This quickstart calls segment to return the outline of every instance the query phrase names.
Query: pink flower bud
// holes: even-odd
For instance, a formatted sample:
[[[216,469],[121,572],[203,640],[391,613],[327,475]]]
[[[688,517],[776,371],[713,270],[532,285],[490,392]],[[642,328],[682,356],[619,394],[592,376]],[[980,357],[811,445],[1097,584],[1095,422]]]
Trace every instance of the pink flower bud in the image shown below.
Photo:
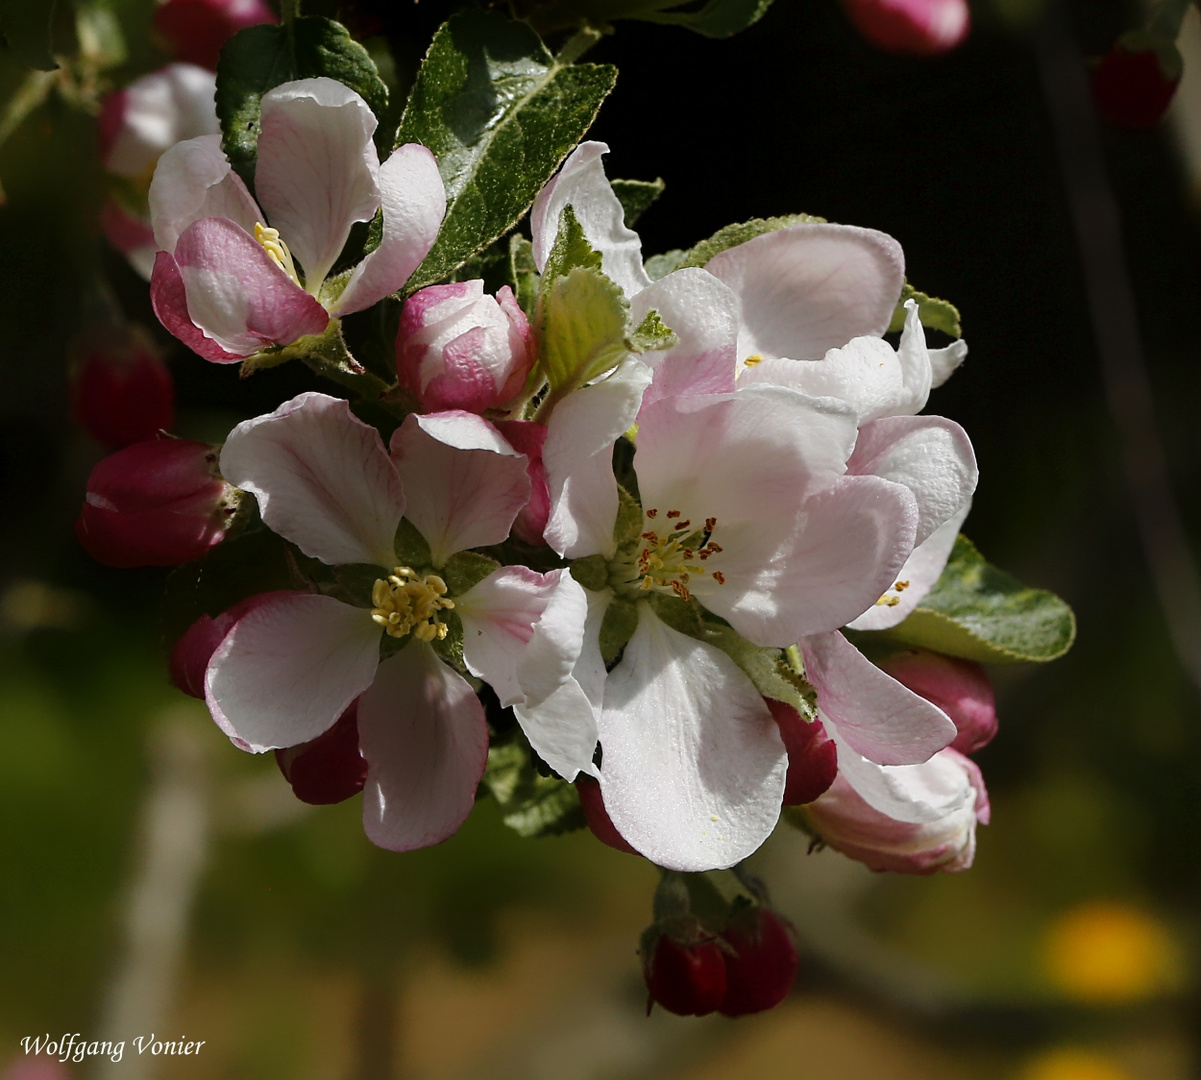
[[[869,42],[886,52],[928,56],[947,52],[959,45],[966,37],[970,28],[970,15],[967,0],[844,0],[844,6],[853,24]]]
[[[638,855],[639,854],[621,835],[612,822],[604,805],[603,796],[600,784],[590,777],[581,774],[575,782],[580,801],[589,829],[598,840],[622,852]]]
[[[1146,35],[1127,35],[1117,41],[1094,70],[1092,86],[1094,100],[1099,114],[1112,125],[1129,130],[1138,130],[1155,126],[1161,121],[1173,99],[1182,74],[1182,62],[1173,42],[1155,40]]]
[[[431,286],[414,294],[405,304],[396,341],[397,372],[402,387],[410,393],[424,411],[459,409],[478,413],[505,404],[517,396],[534,361],[536,345],[527,320],[508,286],[502,287],[495,298],[484,294],[481,279]]]
[[[153,24],[176,59],[216,71],[221,46],[238,30],[257,24],[278,22],[276,15],[263,0],[165,0],[154,13]]]
[[[121,568],[175,565],[199,557],[221,540],[236,508],[236,493],[217,473],[217,452],[213,446],[191,441],[166,438],[136,443],[98,462],[89,477],[84,505],[75,525],[76,536],[91,556],[105,565]]]
[[[830,787],[837,773],[837,747],[829,738],[820,720],[805,721],[796,709],[781,701],[764,698],[779,728],[788,756],[788,766],[783,805],[797,805],[812,802]]]
[[[174,386],[172,377],[147,334],[139,328],[122,326],[93,331],[77,342],[74,349],[78,357],[71,384],[72,412],[76,421],[96,440],[114,449],[154,438],[160,431],[170,428],[174,418]]]
[[[169,672],[172,683],[185,694],[205,700],[205,674],[212,655],[225,637],[238,621],[265,602],[275,597],[288,594],[287,590],[252,595],[216,616],[201,615],[176,642],[169,661]]]
[[[909,781],[933,798],[944,798],[958,790],[961,796],[949,800],[954,804],[939,817],[919,823],[897,821],[869,805],[841,774],[820,798],[802,811],[810,827],[825,843],[874,870],[926,875],[939,871],[956,872],[970,868],[974,857],[976,825],[989,821],[989,803],[982,776],[974,761],[947,747],[922,765],[901,767],[909,771]],[[915,783],[916,770],[922,770],[922,777]]]
[[[545,546],[543,535],[549,517],[550,499],[547,477],[542,458],[542,454],[548,431],[546,426],[529,421],[494,421],[495,426],[515,450],[527,457],[527,471],[531,484],[530,498],[513,523],[512,534],[518,539],[532,546]]]
[[[664,932],[657,940],[649,955],[644,957],[643,973],[651,1002],[656,1002],[669,1011],[678,1015],[700,1016],[712,1013],[721,1005],[727,994],[726,958],[720,946],[713,941],[683,942]]]
[[[298,800],[314,805],[328,805],[344,801],[363,790],[367,775],[367,763],[360,753],[357,723],[358,698],[354,700],[328,731],[308,742],[275,751],[276,760],[282,773],[289,782]]]
[[[998,727],[993,686],[987,672],[980,664],[923,650],[913,650],[894,655],[881,663],[882,669],[909,689],[943,710],[954,723],[958,733],[950,747],[963,754],[970,754],[987,745],[996,734]]]
[[[727,988],[719,1010],[724,1016],[734,1017],[759,1012],[775,1007],[789,994],[795,981],[799,962],[796,948],[789,925],[769,907],[760,907],[736,916],[720,936],[729,948],[725,956]]]

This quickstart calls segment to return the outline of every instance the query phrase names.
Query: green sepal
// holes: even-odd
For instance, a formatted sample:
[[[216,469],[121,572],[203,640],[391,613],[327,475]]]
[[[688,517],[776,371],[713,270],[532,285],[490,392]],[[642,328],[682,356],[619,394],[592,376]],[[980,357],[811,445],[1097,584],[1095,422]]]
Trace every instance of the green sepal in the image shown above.
[[[505,824],[523,837],[558,835],[585,827],[586,823],[575,787],[561,778],[540,775],[532,763],[530,750],[519,733],[509,741],[495,741],[489,749],[487,763],[482,783],[500,807]]]
[[[618,487],[618,498],[619,504],[614,526],[613,538],[617,547],[640,540],[644,522],[643,510],[639,502],[619,482]]]
[[[603,661],[608,666],[615,662],[621,651],[637,629],[638,619],[637,603],[624,597],[615,597],[606,608],[599,632],[599,646]]]
[[[402,518],[395,535],[394,544],[398,565],[417,569],[432,566],[432,554],[428,543],[417,528],[406,518]]]
[[[522,235],[515,233],[509,237],[509,273],[516,299],[528,318],[534,319],[540,282],[540,276],[537,271],[531,242]]]
[[[274,87],[302,78],[329,77],[344,84],[359,93],[378,118],[382,118],[388,106],[388,90],[366,49],[351,38],[346,28],[336,21],[320,16],[295,18],[288,26],[261,24],[240,30],[222,48],[218,65],[215,104],[223,135],[223,148],[233,168],[253,192],[261,98]]]
[[[469,676],[463,657],[463,648],[464,632],[460,618],[454,610],[443,610],[440,614],[440,619],[447,627],[446,637],[439,639],[435,638],[430,644],[439,657],[463,676]],[[413,637],[410,633],[407,637]]]
[[[674,331],[664,324],[657,309],[651,309],[631,334],[628,340],[630,351],[640,354],[646,352],[665,350],[678,344],[678,338]]]
[[[574,560],[570,565],[570,571],[573,578],[584,588],[594,592],[600,592],[607,588],[609,583],[609,575],[608,560],[602,555],[597,554]]]
[[[680,268],[688,256],[688,252],[682,249],[673,249],[665,253],[652,256],[645,261],[644,268],[651,281],[657,281]]]
[[[879,633],[889,640],[983,663],[1050,662],[1071,648],[1076,632],[1075,616],[1069,606],[1052,592],[1023,585],[1013,577],[989,564],[966,537],[959,535],[947,564],[936,586],[900,625]]]
[[[591,125],[600,106],[615,82],[616,70],[609,66],[564,63],[553,57],[530,27],[495,12],[472,9],[455,15],[438,29],[416,78],[397,135],[397,145],[417,141],[434,152],[447,193],[447,211],[434,246],[406,285],[406,294],[446,278],[466,260],[511,229]]]
[[[702,635],[701,616],[699,606],[693,601],[687,601],[675,595],[652,589],[645,594],[645,600],[662,622],[674,630],[693,638],[700,639]]]
[[[391,571],[371,564],[344,564],[334,568],[332,575],[333,581],[330,588],[323,588],[322,592],[354,606],[371,606],[371,596],[376,581],[386,578]]]
[[[781,701],[795,708],[806,722],[817,717],[816,691],[804,678],[790,667],[782,650],[757,646],[746,640],[732,628],[706,621],[703,627],[702,640],[726,653],[750,679],[759,693],[765,697]]]
[[[948,301],[932,297],[915,289],[906,281],[887,332],[899,332],[903,330],[906,318],[905,302],[911,299],[917,300],[919,318],[924,327],[937,330],[959,339],[962,335],[959,310]]]
[[[10,55],[25,67],[45,71],[57,70],[58,65],[53,56],[52,25],[56,5],[54,0],[0,0],[0,38],[3,44],[3,52]]]
[[[618,365],[630,351],[625,337],[628,320],[628,304],[620,288],[598,269],[578,266],[557,279],[547,290],[543,277],[543,294],[539,305],[541,316],[541,351],[539,366],[552,394],[564,392],[586,384]]]
[[[591,246],[572,206],[567,204],[561,211],[553,244],[544,268],[541,284],[544,291],[554,284],[556,280],[576,268],[591,268],[599,271],[602,267],[602,255]]]
[[[667,186],[661,177],[653,181],[627,180],[615,179],[610,181],[610,185],[622,206],[624,223],[627,228],[632,228],[645,211],[657,200]]]
[[[764,219],[756,218],[743,223],[726,226],[710,237],[688,250],[676,268],[703,266],[721,252],[745,243],[767,233],[800,224],[816,224],[825,223],[826,219],[806,214],[795,214]]]
[[[471,551],[462,551],[451,556],[447,561],[442,575],[452,597],[461,596],[498,569],[501,564],[496,560],[486,555]]]

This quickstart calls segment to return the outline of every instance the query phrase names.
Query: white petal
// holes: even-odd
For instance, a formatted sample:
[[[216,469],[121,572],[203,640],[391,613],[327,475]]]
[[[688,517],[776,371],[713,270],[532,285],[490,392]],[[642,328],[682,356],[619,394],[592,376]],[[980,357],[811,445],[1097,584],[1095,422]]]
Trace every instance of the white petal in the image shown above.
[[[910,690],[870,662],[841,633],[833,632],[805,638],[801,643],[807,677],[817,691],[821,714],[834,720],[844,742],[855,751],[880,765],[906,765],[922,763],[952,742],[956,735],[955,725],[942,710]]]
[[[888,327],[904,282],[903,253],[894,239],[874,230],[831,224],[807,224],[774,231],[718,254],[705,267],[732,288],[741,303],[740,360],[750,355],[815,359],[859,336],[881,336]]]
[[[262,97],[255,183],[258,197],[274,227],[304,268],[307,291],[314,294],[338,257],[354,223],[371,220],[380,206],[378,156],[371,138],[378,122],[364,100],[354,91],[335,80],[323,77],[290,82],[276,87]]]
[[[896,574],[896,582],[883,593],[884,603],[875,603],[847,625],[853,630],[883,630],[898,625],[916,608],[937,582],[945,567],[959,531],[970,509],[970,503],[937,529],[922,544],[918,545]],[[903,584],[902,589],[897,589],[897,584]]]
[[[404,492],[377,430],[354,417],[345,401],[309,391],[283,404],[275,412],[238,424],[227,441],[221,453],[221,474],[231,483],[256,495],[264,522],[309,555],[329,564],[370,563],[390,569],[395,561],[394,537],[405,510]]]
[[[391,439],[392,457],[403,482],[407,503],[406,516],[429,543],[435,566],[441,567],[452,554],[469,548],[499,543],[507,538],[514,519],[529,499],[530,486],[526,457],[517,453],[485,419],[470,413],[455,411],[421,416],[410,414]]]
[[[633,425],[644,393],[652,378],[649,368],[630,358],[607,378],[568,395],[551,413],[543,456],[552,508],[544,534],[547,543],[564,557],[575,558],[597,553],[614,554],[613,530],[618,506],[617,484],[611,468],[612,444]]]
[[[358,264],[335,305],[331,309],[331,314],[340,315],[363,310],[402,287],[432,247],[446,211],[446,193],[433,153],[418,144],[406,144],[396,149],[380,168],[379,183],[383,214],[383,232],[380,245]]]
[[[330,597],[292,593],[268,600],[238,621],[213,654],[205,676],[206,700],[215,722],[228,734],[254,752],[295,745],[315,738],[330,727],[352,701],[370,685],[378,663],[380,632],[366,609],[354,608]]]
[[[608,152],[608,145],[597,142],[583,142],[569,156],[556,176],[543,188],[530,212],[535,261],[539,272],[543,270],[554,243],[562,210],[569,204],[593,249],[601,253],[603,271],[631,297],[650,285],[650,280],[643,268],[639,235],[624,225],[624,212],[604,173],[602,155]]]
[[[148,194],[152,227],[159,249],[173,253],[180,234],[195,221],[210,217],[227,217],[253,236],[255,224],[262,220],[262,215],[242,181],[232,169],[221,148],[221,135],[214,134],[192,138],[174,145],[159,160]]]
[[[654,863],[675,870],[700,871],[732,866],[758,848],[774,828],[780,812],[787,763],[783,743],[769,710],[752,683],[725,653],[665,626],[645,603],[639,603],[639,625],[620,662],[606,680],[600,728],[602,759],[600,774],[605,806],[621,836]]]
[[[967,342],[960,338],[945,348],[928,351],[932,377],[931,381],[932,387],[936,388],[945,383],[966,357],[968,353]]]
[[[915,415],[923,409],[928,399],[932,383],[932,368],[923,328],[920,319],[917,301],[910,299],[905,304],[907,314],[897,354],[901,366],[907,397],[898,413],[906,415]]]
[[[439,843],[455,833],[470,812],[487,761],[488,731],[483,708],[467,681],[440,661],[428,645],[416,641],[380,665],[376,680],[360,701],[358,715],[361,751],[369,766],[364,792],[363,817],[365,834],[378,846],[396,851],[408,851]]]
[[[976,459],[966,432],[958,424],[940,417],[917,417],[901,416],[881,419],[862,426],[854,453],[848,463],[848,473],[855,475],[875,475],[910,488],[916,498],[919,514],[916,541],[919,546],[940,526],[969,505],[978,480]]]
[[[215,74],[193,64],[175,63],[141,77],[121,91],[120,125],[104,160],[105,170],[135,180],[143,180],[161,154],[177,143],[198,136],[219,133],[220,129],[215,106]]]

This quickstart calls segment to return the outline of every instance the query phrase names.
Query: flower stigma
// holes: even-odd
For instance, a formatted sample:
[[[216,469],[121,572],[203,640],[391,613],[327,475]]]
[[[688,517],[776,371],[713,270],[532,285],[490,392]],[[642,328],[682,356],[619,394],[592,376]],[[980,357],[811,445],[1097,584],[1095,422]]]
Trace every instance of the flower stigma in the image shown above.
[[[256,222],[255,227],[254,238],[264,249],[273,262],[288,275],[293,282],[300,286],[299,279],[292,256],[286,244],[281,238],[278,229],[266,227],[260,223]]]
[[[426,642],[445,639],[449,629],[439,618],[439,611],[453,609],[455,605],[453,600],[446,597],[447,585],[440,576],[432,574],[422,577],[409,566],[394,567],[394,572],[386,580],[377,578],[372,591],[372,619],[392,637],[400,638],[411,632],[419,640]]]
[[[710,539],[717,524],[717,518],[706,518],[702,528],[695,529],[690,519],[679,520],[683,513],[679,510],[668,510],[664,516],[663,531],[652,527],[640,534],[640,545],[621,566],[621,583],[645,591],[656,589],[669,590],[685,601],[691,600],[690,583],[694,577],[708,576],[720,586],[726,582],[721,571],[713,570],[704,563],[724,549]],[[659,516],[658,507],[646,510],[646,518],[653,523]]]

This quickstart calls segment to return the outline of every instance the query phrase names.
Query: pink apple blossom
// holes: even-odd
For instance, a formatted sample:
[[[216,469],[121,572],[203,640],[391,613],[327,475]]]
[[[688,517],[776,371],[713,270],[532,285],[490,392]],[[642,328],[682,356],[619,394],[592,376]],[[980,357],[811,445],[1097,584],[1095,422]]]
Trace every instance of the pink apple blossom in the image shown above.
[[[964,41],[970,31],[970,12],[967,0],[842,0],[852,22],[865,39],[885,52],[925,56],[938,55],[954,49]]]
[[[152,302],[163,325],[198,354],[215,362],[234,363],[265,349],[323,333],[333,318],[364,309],[401,287],[432,246],[445,211],[445,191],[432,154],[419,144],[405,144],[380,164],[372,139],[378,121],[358,93],[329,78],[314,78],[279,85],[262,97],[256,173],[257,205],[223,154],[218,135],[184,141],[162,156],[150,188],[151,216],[158,250],[152,282]],[[328,277],[355,223],[370,220],[383,209],[383,231],[381,244],[348,273]]]

